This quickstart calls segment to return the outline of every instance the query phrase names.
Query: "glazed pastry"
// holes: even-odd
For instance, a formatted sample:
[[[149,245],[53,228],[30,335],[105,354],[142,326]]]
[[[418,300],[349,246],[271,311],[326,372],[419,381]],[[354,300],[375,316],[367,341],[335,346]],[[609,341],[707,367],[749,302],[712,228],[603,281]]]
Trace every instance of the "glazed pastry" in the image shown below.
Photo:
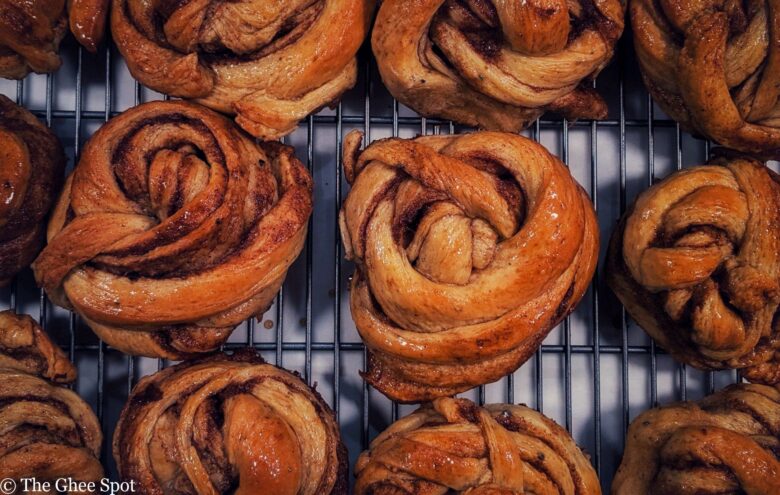
[[[776,495],[780,493],[780,388],[751,384],[740,384],[731,386],[697,402],[683,402],[647,411],[636,418],[629,427],[623,460],[612,484],[612,495],[706,495],[725,494]]]
[[[234,327],[247,318],[261,315],[271,304],[284,279],[287,270],[302,249],[312,206],[312,180],[291,147],[276,143],[258,143],[242,133],[229,120],[205,108],[184,102],[153,102],[134,107],[108,122],[89,139],[54,211],[48,229],[49,243],[34,264],[35,278],[57,304],[75,310],[106,343],[130,354],[177,359],[218,348],[228,337]]]
[[[207,494],[234,493],[238,495],[264,494],[273,495],[340,495],[346,493],[347,456],[333,413],[315,390],[306,385],[298,376],[264,362],[253,350],[245,349],[232,355],[218,354],[168,368],[141,380],[132,392],[120,418],[114,437],[114,455],[121,479],[135,482],[139,494]]]
[[[325,106],[335,104],[343,92],[355,85],[357,74],[356,54],[367,33],[374,0],[293,0],[282,2],[204,0],[177,2],[135,2],[127,0],[113,0],[111,25],[113,37],[126,60],[131,74],[144,85],[169,95],[192,99],[215,110],[235,115],[236,122],[254,136],[271,140],[291,133],[302,119]]]
[[[626,214],[612,237],[607,260],[607,281],[634,320],[676,359],[704,370],[741,369],[744,376],[752,381],[780,384],[780,321],[776,316],[780,299],[780,177],[757,161],[738,157],[733,159],[719,158],[715,165],[694,167],[678,171],[641,194]]]
[[[636,50],[645,83],[650,93],[663,110],[687,130],[736,150],[769,158],[780,158],[780,6],[776,0],[755,0],[747,2],[728,0],[630,0],[630,11]]]
[[[28,315],[17,315],[10,311],[1,311],[0,316],[0,368],[8,370],[15,370],[42,377],[56,383],[72,383],[76,377],[76,370],[63,351],[51,342],[41,327]]]
[[[559,113],[569,119],[605,119],[608,112],[606,103],[591,86],[591,82],[612,57],[615,45],[623,30],[624,7],[619,0],[529,0],[521,2],[510,0],[385,0],[380,7],[372,37],[372,47],[384,83],[395,98],[424,116],[445,118],[464,124],[491,130],[514,132],[526,127],[547,111]]]
[[[93,53],[97,51],[97,48],[103,37],[108,13],[110,0],[68,0],[68,12],[70,29],[80,44]]]
[[[0,4],[0,77],[15,79],[21,79],[30,72],[42,73],[55,72],[60,66],[59,45],[67,32],[69,23],[71,30],[79,42],[90,51],[95,52],[102,38],[108,7],[108,0],[68,0],[67,9],[65,0],[3,0]]]
[[[585,292],[595,270],[598,250],[598,231],[596,218],[588,196],[558,159],[549,154],[542,146],[518,135],[485,132],[456,136],[428,136],[412,140],[388,139],[375,142],[360,153],[361,134],[352,132],[345,140],[344,160],[346,175],[352,186],[339,217],[346,256],[357,264],[350,295],[351,311],[358,330],[370,353],[364,379],[394,400],[412,402],[450,395],[496,380],[515,370],[534,352],[551,329],[572,311]]]
[[[43,246],[45,239],[45,219],[61,187],[66,161],[63,149],[57,137],[33,115],[0,94],[0,286],[7,285],[14,276],[33,261]]]
[[[467,399],[439,398],[390,426],[372,442],[369,449],[360,455],[355,469],[357,480],[355,487],[355,495],[428,494],[524,494],[601,495],[598,477],[588,459],[565,430],[547,417],[527,407],[507,404],[494,404],[479,407]]]
[[[100,424],[89,406],[71,390],[47,382],[43,377],[65,383],[73,382],[76,375],[75,368],[30,317],[1,312],[0,317],[0,477],[17,481],[18,493],[22,493],[20,478],[35,478],[40,482],[51,482],[63,478],[71,478],[75,481],[98,482],[105,475],[98,459],[102,442]]]

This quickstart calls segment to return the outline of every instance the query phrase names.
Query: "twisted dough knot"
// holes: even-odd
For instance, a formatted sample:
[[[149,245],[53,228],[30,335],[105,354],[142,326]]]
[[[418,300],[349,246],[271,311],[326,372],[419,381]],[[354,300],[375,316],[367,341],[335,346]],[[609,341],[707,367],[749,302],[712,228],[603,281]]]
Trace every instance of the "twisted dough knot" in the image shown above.
[[[102,38],[108,9],[108,0],[69,0],[66,7],[66,0],[4,0],[0,5],[0,77],[15,79],[22,79],[30,72],[43,73],[54,72],[61,66],[61,60],[58,53],[60,43],[66,34],[69,22],[71,31],[80,43],[90,51],[95,52]]]
[[[479,407],[467,399],[438,398],[410,415],[392,424],[372,442],[369,449],[361,454],[356,465],[355,495],[389,495],[398,493],[436,495],[459,493],[471,495],[521,495],[526,493],[572,495],[601,494],[599,481],[588,459],[565,430],[545,416],[527,407],[507,404],[493,404]]]
[[[641,194],[612,237],[608,261],[608,281],[633,319],[677,359],[703,369],[722,369],[743,368],[747,378],[767,383],[780,383],[780,321],[776,316],[780,302],[780,178],[757,161],[736,158],[717,162],[724,166],[699,166],[677,172]]]
[[[423,115],[448,118],[464,124],[494,130],[513,132],[528,126],[546,111],[555,111],[571,119],[583,118],[604,119],[607,115],[607,104],[588,84],[611,59],[616,41],[622,35],[624,8],[619,0],[416,0],[386,0],[381,5],[372,36],[372,46],[384,84],[396,98]]]
[[[418,401],[459,392],[495,380],[516,369],[533,353],[545,336],[581,299],[593,274],[598,250],[598,232],[595,215],[588,197],[563,164],[536,143],[516,135],[483,132],[460,136],[428,136],[411,140],[391,139],[375,142],[359,154],[361,135],[353,132],[345,140],[345,166],[352,188],[342,208],[340,224],[347,257],[358,263],[350,295],[353,319],[369,351],[369,366],[364,378],[394,400]]]
[[[247,348],[232,355],[219,354],[174,366],[142,379],[133,391],[121,415],[114,437],[114,456],[122,480],[135,480],[139,494],[207,494],[234,493],[238,495],[268,494],[333,495],[346,493],[347,456],[332,412],[316,391],[306,385],[298,376],[264,362],[257,354]]]
[[[68,180],[49,226],[49,244],[34,264],[36,278],[57,304],[73,307],[103,340],[127,353],[175,359],[217,348],[240,322],[266,310],[282,283],[287,270],[302,249],[311,208],[312,179],[290,148],[277,143],[255,143],[224,118],[204,108],[181,102],[153,102],[136,107],[109,121],[87,142],[80,162]]]
[[[763,385],[740,384],[731,386],[697,402],[683,402],[647,411],[636,418],[629,427],[623,460],[612,485],[612,495],[698,495],[736,493],[751,495],[777,495],[780,491],[780,389]]]
[[[687,129],[736,150],[770,158],[780,158],[780,3],[776,0],[751,0],[743,2],[732,0],[631,0],[630,9],[636,48],[646,86],[663,110]]]
[[[44,221],[61,185],[65,167],[65,156],[61,144],[54,134],[33,115],[0,94],[0,286],[7,285],[13,276],[31,263],[44,245]]]
[[[134,77],[151,88],[175,96],[190,98],[219,111],[236,115],[236,123],[258,138],[276,139],[293,131],[301,119],[327,105],[335,103],[343,92],[355,85],[357,74],[356,54],[368,30],[374,0],[290,0],[286,1],[242,0],[195,0],[134,2],[127,0],[113,0],[111,27],[113,36]]]
[[[76,369],[30,317],[14,315],[3,311],[0,315],[0,475],[17,481],[18,493],[24,493],[19,483],[22,478],[34,478],[41,482],[67,478],[87,482],[96,482],[103,478],[104,472],[99,460],[102,437],[100,423],[88,405],[71,390],[48,383],[43,377],[67,383],[75,379]]]

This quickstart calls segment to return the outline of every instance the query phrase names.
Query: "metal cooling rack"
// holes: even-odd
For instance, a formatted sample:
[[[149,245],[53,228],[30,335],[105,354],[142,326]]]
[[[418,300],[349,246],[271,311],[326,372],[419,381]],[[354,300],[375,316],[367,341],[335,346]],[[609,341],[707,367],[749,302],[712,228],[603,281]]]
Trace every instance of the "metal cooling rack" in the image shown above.
[[[365,366],[366,353],[349,314],[347,286],[353,267],[343,259],[337,224],[338,210],[348,188],[343,178],[339,152],[344,134],[354,128],[363,129],[368,141],[384,137],[458,132],[465,130],[446,121],[422,118],[393,100],[383,87],[368,49],[363,47],[360,81],[336,109],[323,111],[301,123],[297,131],[286,139],[310,169],[315,179],[315,206],[306,248],[292,268],[274,305],[259,322],[249,321],[236,330],[225,347],[255,346],[269,361],[300,372],[308,382],[314,384],[337,413],[352,465],[369,441],[395,419],[412,411],[415,407],[396,405],[363,383],[357,372]],[[591,456],[606,491],[621,457],[627,424],[633,417],[655,404],[701,396],[738,379],[734,372],[704,373],[674,363],[633,324],[605,285],[600,268],[590,289],[573,314],[551,333],[535,356],[511,376],[462,395],[477,401],[526,403],[563,424]],[[638,192],[675,169],[704,161],[710,146],[687,135],[655,107],[640,83],[629,40],[622,40],[615,61],[600,76],[596,86],[609,100],[611,112],[608,120],[571,122],[544,118],[525,133],[561,157],[589,193],[598,212],[602,235],[602,255],[616,219]],[[165,97],[135,83],[115,48],[103,48],[98,55],[89,54],[68,38],[63,47],[63,67],[54,75],[32,75],[20,82],[0,80],[0,91],[43,118],[63,141],[72,167],[86,139],[108,118],[139,103]],[[28,269],[8,288],[0,289],[0,309],[10,308],[33,315],[70,354],[80,373],[75,389],[97,410],[105,435],[102,459],[113,479],[118,475],[110,452],[112,432],[130,390],[139,378],[171,364],[162,360],[129,357],[101,343],[77,316],[54,306],[36,286]]]

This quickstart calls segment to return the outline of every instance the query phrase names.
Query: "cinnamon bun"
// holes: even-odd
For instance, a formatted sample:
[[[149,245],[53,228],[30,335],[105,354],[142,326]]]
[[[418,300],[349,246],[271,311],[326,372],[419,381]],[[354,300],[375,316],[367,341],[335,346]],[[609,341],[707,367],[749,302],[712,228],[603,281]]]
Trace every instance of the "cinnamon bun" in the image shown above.
[[[276,143],[259,143],[246,136],[227,119],[205,108],[183,102],[152,102],[135,107],[106,123],[86,144],[80,161],[67,181],[48,228],[49,243],[34,264],[35,278],[57,304],[74,309],[99,336],[110,345],[130,354],[177,359],[218,348],[241,321],[262,313],[270,306],[289,268],[302,249],[312,206],[312,180],[291,147]]]
[[[4,480],[14,480],[17,489],[8,491],[8,484],[3,484],[3,491],[7,494],[33,492],[23,489],[22,478],[33,478],[39,482],[51,482],[69,478],[76,482],[98,482],[105,474],[99,458],[102,441],[100,424],[89,406],[71,390],[48,382],[43,377],[65,383],[75,380],[75,368],[30,317],[1,312],[0,317],[0,475]]]
[[[195,100],[213,109],[236,116],[236,122],[252,135],[265,139],[275,139],[294,131],[299,121],[323,107],[335,103],[345,91],[355,84],[357,76],[356,54],[367,33],[374,0],[292,0],[287,2],[192,0],[173,2],[135,2],[127,0],[113,0],[111,24],[113,37],[126,60],[131,74],[143,84],[166,94]]]
[[[57,383],[72,383],[76,377],[76,370],[63,351],[51,341],[40,326],[29,315],[16,315],[11,310],[0,312],[0,368],[8,370],[15,370],[42,377]]]
[[[355,495],[428,494],[519,494],[601,495],[601,490],[596,473],[587,457],[577,446],[567,431],[545,416],[525,406],[506,404],[492,404],[480,407],[465,399],[439,398],[410,415],[392,424],[372,442],[368,450],[362,453],[356,465]]]
[[[739,369],[749,380],[766,383],[780,383],[780,319],[777,315],[780,302],[780,177],[757,161],[736,157],[719,159],[712,165],[694,167],[676,172],[641,194],[617,227],[610,244],[606,266],[608,283],[636,322],[676,359],[704,370]]]
[[[780,4],[775,0],[757,0],[745,2],[726,0],[630,0],[630,12],[636,51],[647,89],[663,110],[687,130],[739,151],[769,158],[780,158]]]
[[[0,286],[7,285],[15,275],[33,261],[45,242],[45,219],[62,184],[66,160],[62,146],[56,136],[30,112],[16,105],[9,99],[0,94]]]
[[[780,388],[751,384],[734,385],[696,402],[683,402],[650,410],[637,417],[629,427],[623,460],[613,482],[611,494],[616,495],[688,495],[744,494],[777,495],[780,491]]]
[[[351,133],[345,140],[344,163],[351,190],[341,210],[340,225],[346,256],[357,264],[350,295],[352,316],[370,354],[364,378],[393,400],[412,402],[453,394],[498,379],[519,367],[536,349],[550,330],[572,311],[585,292],[595,270],[598,251],[598,227],[591,201],[563,164],[535,142],[513,134],[480,132],[458,136],[427,136],[411,140],[391,139],[376,141],[360,153],[361,133]]]
[[[385,0],[380,7],[372,37],[372,46],[383,81],[393,96],[424,116],[448,118],[457,122],[490,130],[514,132],[526,127],[548,110],[559,113],[570,119],[604,119],[608,112],[606,103],[591,86],[591,82],[612,57],[616,43],[623,30],[624,8],[620,0],[529,0],[521,2],[510,0]]]
[[[177,494],[234,493],[238,495],[260,494],[339,495],[346,493],[347,457],[333,413],[319,395],[296,375],[268,364],[251,350],[243,350],[231,355],[219,354],[174,366],[142,379],[133,391],[122,413],[114,435],[114,455],[121,479],[135,482],[137,494]]]
[[[21,79],[31,72],[42,73],[55,72],[60,66],[59,45],[68,30],[68,25],[79,42],[91,52],[95,52],[102,38],[108,10],[108,0],[68,0],[66,5],[66,0],[3,0],[0,4],[0,77],[15,79]]]

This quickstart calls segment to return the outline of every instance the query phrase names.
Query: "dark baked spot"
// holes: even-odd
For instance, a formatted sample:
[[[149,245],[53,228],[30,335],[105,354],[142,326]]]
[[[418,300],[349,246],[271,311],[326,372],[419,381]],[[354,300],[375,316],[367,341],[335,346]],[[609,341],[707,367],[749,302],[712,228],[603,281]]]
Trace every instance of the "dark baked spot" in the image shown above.
[[[567,314],[570,309],[569,304],[574,292],[574,288],[576,284],[576,279],[570,285],[562,298],[560,303],[557,308],[554,314],[552,321],[557,322]]]
[[[140,408],[146,405],[162,400],[163,396],[162,392],[155,383],[151,383],[139,390],[137,388],[132,395],[131,408]]]

